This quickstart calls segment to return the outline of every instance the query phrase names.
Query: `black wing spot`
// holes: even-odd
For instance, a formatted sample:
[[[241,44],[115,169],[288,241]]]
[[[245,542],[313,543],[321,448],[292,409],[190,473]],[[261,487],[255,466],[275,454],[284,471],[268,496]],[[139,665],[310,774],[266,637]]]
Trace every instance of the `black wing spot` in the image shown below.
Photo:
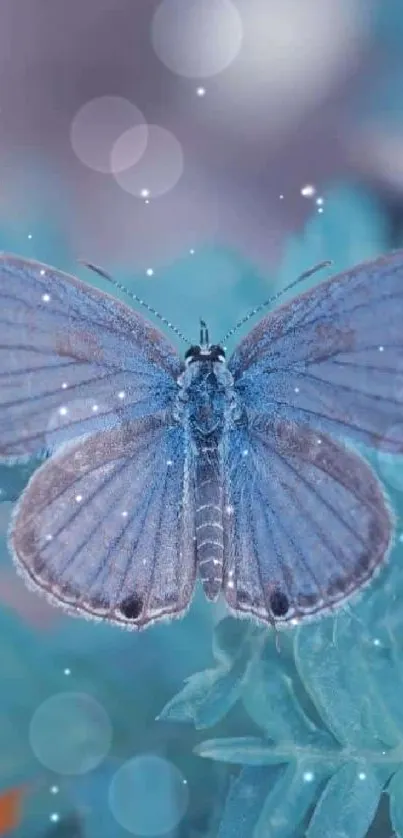
[[[288,612],[289,608],[289,601],[287,596],[279,589],[275,589],[272,593],[269,600],[270,606],[273,616],[282,617]]]
[[[139,617],[142,611],[143,607],[143,601],[139,596],[134,595],[129,597],[120,604],[119,609],[123,616],[127,619],[135,619]]]

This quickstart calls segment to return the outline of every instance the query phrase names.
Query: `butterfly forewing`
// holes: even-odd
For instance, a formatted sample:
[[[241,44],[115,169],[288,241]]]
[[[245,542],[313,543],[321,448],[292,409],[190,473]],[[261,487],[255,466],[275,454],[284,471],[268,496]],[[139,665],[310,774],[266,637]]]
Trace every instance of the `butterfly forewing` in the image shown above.
[[[235,386],[243,402],[266,416],[279,417],[332,434],[351,438],[388,451],[403,451],[403,253],[397,252],[339,275],[296,297],[265,317],[238,346],[229,362],[229,367],[235,377]]]
[[[55,455],[34,474],[21,500],[14,520],[10,543],[17,567],[31,584],[45,592],[54,603],[62,605],[73,613],[107,619],[129,627],[141,627],[165,616],[180,614],[188,605],[192,596],[195,574],[194,521],[194,503],[187,473],[183,432],[178,426],[170,426],[163,415],[142,419],[71,444]]]
[[[112,297],[46,265],[3,254],[0,258],[0,458],[22,457],[88,432],[119,425],[123,421],[162,410],[172,403],[176,392],[176,380],[182,366],[176,351],[160,332],[135,312]]]
[[[252,615],[264,621],[286,621],[319,612],[342,600],[370,579],[388,551],[392,535],[392,522],[379,481],[361,457],[325,436],[283,420],[275,422],[256,417],[250,427],[234,431],[229,435],[226,459],[227,486],[226,553],[224,593],[231,610]]]

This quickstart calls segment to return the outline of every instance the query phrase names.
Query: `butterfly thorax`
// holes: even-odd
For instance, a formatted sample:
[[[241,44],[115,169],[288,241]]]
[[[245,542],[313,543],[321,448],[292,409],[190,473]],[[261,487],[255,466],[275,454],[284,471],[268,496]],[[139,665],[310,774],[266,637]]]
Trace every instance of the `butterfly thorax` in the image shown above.
[[[223,457],[225,432],[232,423],[235,410],[234,392],[232,376],[223,362],[218,362],[207,359],[194,362],[187,367],[180,380],[181,391],[180,396],[183,423],[189,442],[189,476],[193,483],[195,495],[195,539],[198,569],[206,596],[212,600],[216,599],[222,586],[224,553],[223,507],[225,502],[223,484]]]

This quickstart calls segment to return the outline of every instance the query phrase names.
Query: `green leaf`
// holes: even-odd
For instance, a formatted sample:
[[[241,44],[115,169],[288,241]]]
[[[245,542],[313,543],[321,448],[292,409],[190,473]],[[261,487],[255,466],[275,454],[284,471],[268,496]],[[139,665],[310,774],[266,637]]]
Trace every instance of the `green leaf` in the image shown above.
[[[382,788],[370,765],[364,762],[360,763],[352,762],[341,767],[330,779],[320,797],[306,833],[306,838],[360,838],[364,838],[372,822],[378,806]]]
[[[236,780],[232,782],[227,798],[219,832],[218,838],[250,838],[254,834],[254,830],[260,818],[270,787],[274,786],[285,771],[284,766],[278,767],[264,766],[252,767],[248,766],[242,769]]]
[[[192,722],[197,729],[201,729],[211,727],[225,715],[238,699],[240,690],[239,673],[235,670],[207,670],[196,674],[187,679],[185,686],[175,697],[168,702],[158,716],[157,720],[181,722]]]

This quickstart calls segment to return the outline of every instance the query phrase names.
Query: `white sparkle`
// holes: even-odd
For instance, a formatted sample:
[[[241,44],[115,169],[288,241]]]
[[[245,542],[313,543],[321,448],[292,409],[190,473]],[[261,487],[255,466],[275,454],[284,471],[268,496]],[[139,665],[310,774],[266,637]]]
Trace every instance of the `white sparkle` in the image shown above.
[[[365,780],[367,776],[365,772],[360,772],[358,775],[359,779],[361,780]]]
[[[147,560],[145,559],[144,560],[143,558],[142,563],[144,566],[147,564]]]
[[[234,582],[233,580],[229,580],[227,584],[227,588],[233,589],[235,587]]]
[[[299,393],[300,392],[300,388],[299,387],[295,387],[294,390],[295,393]]]
[[[173,465],[173,461],[170,459],[169,458],[166,462],[167,466],[171,466]]]
[[[52,813],[50,816],[50,820],[53,822],[58,822],[60,819],[60,815],[57,813]]]
[[[312,197],[316,193],[316,189],[314,185],[310,184],[306,184],[305,186],[301,188],[300,192],[303,197]]]
[[[69,676],[71,674],[71,670],[69,668],[65,668],[64,670],[64,674],[67,676]]]
[[[45,275],[45,270],[43,269],[40,270],[40,275],[43,276]]]
[[[319,437],[317,440],[317,444],[319,445],[322,444],[322,441]]]
[[[152,268],[148,268],[146,271],[147,276],[153,276],[154,274],[154,270]]]
[[[383,346],[379,346],[379,351],[382,352],[384,351],[384,347]]]
[[[192,255],[194,255],[195,251],[194,249],[190,249],[189,253]]]
[[[200,87],[197,88],[196,93],[198,97],[204,97],[206,93],[206,88],[200,86]]]
[[[381,646],[381,642],[379,638],[374,638],[373,643],[373,645],[378,647]]]
[[[399,542],[403,542],[403,532],[399,537]]]
[[[67,411],[67,407],[63,406],[59,408],[59,414],[63,416],[67,415],[68,409]]]
[[[145,202],[145,204],[149,204],[150,203],[149,199],[146,199]]]
[[[122,517],[127,517],[128,515],[128,511],[125,510],[121,513]]]
[[[291,622],[291,625],[295,626],[299,624],[299,622],[297,618],[292,618],[290,622]]]
[[[312,782],[314,778],[314,776],[313,772],[309,771],[307,771],[303,773],[303,780],[306,782]]]
[[[28,239],[32,239],[32,234],[28,234]]]
[[[61,386],[63,390],[64,389],[67,389],[68,385],[66,382],[63,382]]]
[[[95,412],[97,412],[99,408],[97,404],[94,404],[92,407],[92,411]]]
[[[319,207],[318,209],[318,213],[323,213],[323,207]]]
[[[225,510],[228,515],[232,515],[234,512],[234,507],[231,505],[227,505],[225,509]]]
[[[318,206],[322,206],[324,202],[324,199],[321,197],[319,197],[316,199],[316,203]]]
[[[146,188],[143,188],[141,191],[141,197],[148,198],[150,195],[150,190]]]
[[[282,200],[284,199],[284,195],[282,194],[281,193],[279,197],[281,201]]]
[[[248,453],[248,449],[244,449],[242,452],[242,456],[245,457],[247,456],[249,452]]]
[[[54,785],[50,787],[50,793],[55,794],[57,794],[59,791],[59,787],[55,785]]]
[[[76,502],[81,502],[83,498],[82,495],[78,494],[75,497]]]
[[[118,398],[120,399],[124,399],[126,395],[125,391],[120,391],[118,394]]]
[[[49,302],[51,298],[49,294],[48,293],[44,293],[42,296],[42,301],[47,302]]]
[[[53,537],[51,534],[47,534],[46,536],[46,540],[49,541],[50,541],[54,538]]]

